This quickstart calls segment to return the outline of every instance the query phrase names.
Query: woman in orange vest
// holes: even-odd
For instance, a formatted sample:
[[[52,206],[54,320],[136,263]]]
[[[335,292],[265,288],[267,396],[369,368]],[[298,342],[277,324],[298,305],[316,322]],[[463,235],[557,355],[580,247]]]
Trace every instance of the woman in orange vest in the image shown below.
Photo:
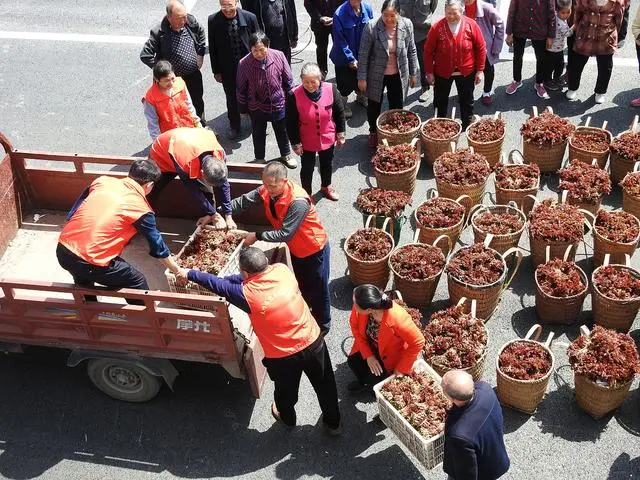
[[[354,344],[348,358],[348,364],[358,379],[348,385],[349,392],[358,393],[367,390],[371,391],[372,386],[392,373],[409,374],[425,342],[423,335],[413,322],[409,313],[374,285],[366,284],[355,288],[353,292],[353,307],[350,317],[350,325],[354,339]]]
[[[201,127],[200,119],[197,115],[183,79],[175,75],[171,63],[165,60],[157,61],[153,69],[153,84],[142,99],[144,113],[147,120],[147,126],[151,137],[154,141],[161,133],[179,127]]]

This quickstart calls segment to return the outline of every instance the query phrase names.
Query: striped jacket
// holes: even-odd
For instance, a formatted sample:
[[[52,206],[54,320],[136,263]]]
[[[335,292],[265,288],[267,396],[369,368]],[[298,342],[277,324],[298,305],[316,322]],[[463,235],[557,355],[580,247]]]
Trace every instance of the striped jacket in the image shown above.
[[[266,62],[257,61],[250,53],[240,60],[238,66],[236,86],[236,95],[239,106],[239,111],[243,113],[259,110],[265,113],[274,113],[284,110],[286,94],[294,87],[291,69],[283,52],[269,48]]]

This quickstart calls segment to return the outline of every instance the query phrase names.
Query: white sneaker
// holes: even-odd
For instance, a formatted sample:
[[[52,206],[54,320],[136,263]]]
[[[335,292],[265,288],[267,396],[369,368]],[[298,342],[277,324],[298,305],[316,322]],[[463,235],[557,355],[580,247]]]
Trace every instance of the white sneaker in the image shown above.
[[[574,100],[577,96],[577,91],[571,90],[567,90],[566,94],[566,98],[570,100]]]
[[[596,92],[595,97],[595,103],[598,104],[602,104],[606,102],[605,94],[597,94]]]

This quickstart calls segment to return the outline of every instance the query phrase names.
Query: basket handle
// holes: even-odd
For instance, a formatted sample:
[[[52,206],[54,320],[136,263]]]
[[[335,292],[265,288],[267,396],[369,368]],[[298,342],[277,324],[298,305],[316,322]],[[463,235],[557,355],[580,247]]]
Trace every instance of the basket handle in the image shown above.
[[[568,259],[572,249],[574,245],[573,244],[569,244],[565,250],[563,257],[563,261],[565,261],[565,263]],[[546,245],[548,246],[546,247],[550,249],[550,245]]]
[[[608,171],[609,170],[610,162],[610,157],[608,157],[606,162],[603,168],[604,171]]]
[[[603,260],[603,266],[608,266],[610,261],[610,257],[611,257],[610,253],[606,253]]]
[[[387,226],[389,226],[388,234],[389,233],[392,237],[393,235],[393,227],[391,224],[391,220],[389,217],[385,217],[381,230],[386,231],[387,231]]]
[[[640,171],[640,161],[636,161],[634,165],[633,170],[634,173]]]
[[[545,263],[548,263],[550,260],[550,245],[547,244],[545,247]]]
[[[523,196],[522,207],[524,213],[524,201],[528,199],[530,199],[532,200],[532,204],[531,209],[532,209],[537,205],[538,201],[537,197],[533,195],[529,194],[527,194],[524,198]]]
[[[554,332],[550,332],[548,336],[546,341],[543,344],[545,347],[550,348],[551,344],[552,341],[554,336]]]
[[[457,107],[453,106],[452,109],[451,119],[454,120],[455,120],[456,108]]]
[[[392,292],[394,296],[395,296],[397,300],[402,301],[403,301],[403,298],[401,292],[399,290],[395,290]]]
[[[413,238],[413,243],[419,243],[418,241],[420,232],[420,228],[418,227],[414,233]]]
[[[637,114],[634,118],[633,122],[630,129],[632,133],[635,133],[636,129],[637,129],[639,120],[639,116]]]
[[[510,163],[516,165],[521,165],[525,163],[523,154],[518,150],[514,149],[509,152],[508,158]],[[513,157],[517,154],[519,158],[517,160]]]
[[[506,263],[506,258],[515,253],[517,257],[516,265],[514,266],[513,271],[507,282],[503,286],[500,293],[504,292],[509,286],[516,274],[518,270],[523,258],[523,254],[521,250],[517,247],[512,247],[506,251],[502,256]]]
[[[532,108],[532,111],[533,117],[538,117],[538,111],[537,106],[534,105]]]
[[[474,215],[482,210],[487,208],[485,205],[481,204],[475,204],[469,211],[468,216],[469,224],[471,221],[471,219]]]
[[[528,340],[538,341],[542,331],[542,326],[539,324],[534,324],[529,330],[523,339]]]
[[[458,203],[464,207],[464,206],[461,202],[465,200],[471,201],[471,199],[468,195],[464,194],[462,194],[454,201],[457,203]],[[639,161],[638,163],[640,163]]]
[[[497,120],[498,119],[501,117],[501,113],[500,111],[496,111],[494,114],[493,119]]]
[[[584,209],[579,209],[580,213],[581,213],[585,216],[584,223],[588,230],[589,231],[590,231],[594,228],[596,219],[595,215],[588,211]]]
[[[477,318],[476,316],[477,306],[477,302],[476,298],[471,300],[470,308],[470,312],[472,316],[472,317]],[[457,303],[456,306],[462,306],[467,301],[467,297],[461,297]]]
[[[452,249],[452,245],[451,238],[444,234],[439,236],[433,241],[432,245],[436,247],[437,247],[438,243],[443,239],[446,239],[447,250],[445,254],[445,257],[447,257],[451,251]]]
[[[457,303],[456,306],[460,306],[464,304],[466,302],[467,298],[465,297],[461,297]]]
[[[584,325],[583,325],[581,326],[580,327],[580,332],[582,336],[589,337],[591,332],[590,331],[588,327]]]
[[[372,214],[368,216],[366,221],[365,224],[365,228],[371,228],[370,226],[371,220],[375,218],[376,217]]]
[[[592,161],[591,165],[593,166],[597,166],[598,164],[598,162],[596,158],[593,158]]]
[[[429,199],[436,198],[438,195],[437,189],[433,187],[430,187],[427,191],[427,198]],[[640,163],[639,161],[638,163]]]
[[[387,147],[389,146],[388,142],[386,138],[384,138],[381,140],[381,144]]]
[[[456,143],[453,141],[451,141],[449,145],[450,148],[452,153],[455,153],[456,151]]]
[[[554,109],[550,106],[547,106],[546,109],[548,112],[553,113],[554,113],[553,110]]]
[[[601,128],[603,129],[601,130],[606,130],[607,124],[608,126],[608,121],[606,120],[604,120]]]
[[[585,122],[584,126],[587,127],[590,125],[591,119],[593,117],[589,116],[588,116]]]
[[[483,245],[488,248],[490,248],[490,245],[494,237],[495,236],[491,233],[487,233],[487,234],[484,240]]]
[[[568,194],[568,190],[562,190],[562,191],[559,197],[559,202],[560,204],[564,204],[567,203]]]
[[[474,151],[474,147],[473,146],[469,146],[468,148],[471,154],[472,153],[473,155]]]
[[[413,148],[415,148],[419,139],[418,137],[414,137],[409,145]]]
[[[626,266],[630,268],[631,267],[631,263],[630,256],[629,254],[625,254],[625,266]]]

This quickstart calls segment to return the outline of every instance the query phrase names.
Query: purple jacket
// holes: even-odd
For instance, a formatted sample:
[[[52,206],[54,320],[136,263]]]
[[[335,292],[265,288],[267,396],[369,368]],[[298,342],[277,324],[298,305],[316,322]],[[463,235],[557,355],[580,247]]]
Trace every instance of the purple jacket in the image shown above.
[[[505,36],[505,30],[504,23],[497,10],[491,3],[480,0],[476,0],[477,6],[477,16],[475,20],[481,31],[486,44],[487,54],[487,59],[492,66],[498,62],[500,53],[502,49]]]
[[[283,53],[270,48],[265,63],[256,60],[251,53],[242,58],[238,64],[236,93],[240,113],[259,110],[265,113],[276,113],[284,110],[286,94],[294,87],[291,69]]]
[[[555,37],[555,20],[556,16],[555,9],[555,0],[511,0],[509,7],[506,30],[506,34],[516,37],[534,40],[542,40]]]

